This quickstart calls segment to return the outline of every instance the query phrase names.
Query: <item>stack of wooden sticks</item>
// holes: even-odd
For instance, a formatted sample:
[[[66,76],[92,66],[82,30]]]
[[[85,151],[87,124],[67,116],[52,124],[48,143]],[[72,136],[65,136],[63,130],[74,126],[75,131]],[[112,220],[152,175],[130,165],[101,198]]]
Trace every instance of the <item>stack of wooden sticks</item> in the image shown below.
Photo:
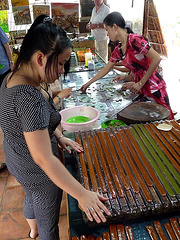
[[[97,191],[110,199],[106,204],[112,216],[107,216],[107,223],[114,223],[125,218],[126,219],[138,218],[176,211],[180,210],[180,126],[175,120],[167,122],[174,127],[168,132],[157,129],[158,122],[143,124],[136,124],[121,128],[115,128],[96,130],[85,132],[79,132],[74,134],[76,141],[82,145],[84,149],[83,153],[77,154],[77,159],[79,180],[86,189]],[[97,224],[89,222],[83,213],[84,220],[91,224]]]

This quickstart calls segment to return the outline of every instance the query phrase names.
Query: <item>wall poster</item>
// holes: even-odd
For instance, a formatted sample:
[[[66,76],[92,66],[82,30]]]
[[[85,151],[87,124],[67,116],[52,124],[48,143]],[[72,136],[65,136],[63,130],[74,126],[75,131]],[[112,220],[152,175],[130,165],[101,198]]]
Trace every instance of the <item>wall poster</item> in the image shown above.
[[[13,39],[17,38],[21,38],[25,37],[26,33],[26,30],[18,30],[14,31],[10,31],[9,34],[9,38]]]
[[[1,0],[0,3],[0,10],[9,10],[9,5],[8,0]]]
[[[16,25],[31,24],[31,19],[29,5],[28,6],[14,7],[12,8],[15,22]]]
[[[29,5],[29,0],[11,0],[12,6],[12,7],[25,6]]]
[[[0,25],[4,32],[7,33],[9,32],[8,25],[7,11],[6,10],[2,10],[1,12],[0,10]]]
[[[46,5],[33,5],[33,13],[34,21],[39,15],[43,14],[50,15],[50,6]]]
[[[68,32],[74,32],[78,28],[79,16],[79,4],[77,3],[52,3],[51,5],[53,21],[54,22],[60,26],[65,30]]]

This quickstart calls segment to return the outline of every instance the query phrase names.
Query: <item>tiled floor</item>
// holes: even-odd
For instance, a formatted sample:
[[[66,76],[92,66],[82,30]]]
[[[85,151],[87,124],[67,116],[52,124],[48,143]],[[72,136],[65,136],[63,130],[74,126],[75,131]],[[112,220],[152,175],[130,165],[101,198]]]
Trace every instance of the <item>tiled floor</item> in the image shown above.
[[[29,228],[27,223],[23,215],[23,211],[22,209],[24,196],[24,192],[22,188],[12,175],[10,175],[7,169],[0,172],[0,240],[23,240],[28,239]],[[66,200],[66,196],[64,193],[63,200],[61,206],[60,217],[59,221],[60,239],[63,240],[68,240],[68,230],[67,213]],[[4,162],[5,159],[2,147],[3,137],[1,130],[0,131],[0,163]]]

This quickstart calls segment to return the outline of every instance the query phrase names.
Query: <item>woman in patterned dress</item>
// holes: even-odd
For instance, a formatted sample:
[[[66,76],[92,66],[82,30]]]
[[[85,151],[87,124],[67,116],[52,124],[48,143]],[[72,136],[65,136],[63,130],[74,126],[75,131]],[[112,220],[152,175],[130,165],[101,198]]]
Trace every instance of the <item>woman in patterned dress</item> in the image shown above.
[[[122,89],[128,89],[132,92],[143,94],[146,98],[154,101],[162,105],[170,110],[170,119],[174,118],[169,102],[168,95],[166,89],[166,84],[164,80],[161,76],[156,70],[161,60],[159,54],[152,48],[144,37],[133,33],[133,32],[130,28],[126,26],[125,21],[121,14],[118,12],[111,12],[104,20],[104,27],[106,30],[110,39],[114,42],[119,41],[119,44],[115,48],[108,63],[105,66],[99,73],[88,82],[81,87],[81,91],[85,92],[87,88],[91,84],[104,76],[114,67],[116,63],[121,62],[123,66],[130,70],[134,77],[134,81],[130,82],[129,81],[124,84]]]
[[[70,139],[63,136],[60,126],[60,115],[51,97],[47,92],[42,94],[41,85],[42,82],[49,84],[54,82],[64,71],[69,60],[72,50],[72,44],[63,29],[52,23],[49,17],[43,17],[41,23],[33,24],[24,39],[13,73],[5,77],[0,92],[0,124],[4,134],[4,140],[3,144],[7,167],[10,172],[20,183],[23,187],[25,192],[25,197],[23,209],[25,217],[30,227],[29,237],[35,239],[39,233],[39,240],[59,240],[59,231],[58,224],[62,190],[64,190],[76,199],[90,221],[105,222],[106,220],[104,214],[110,214],[102,201],[106,201],[107,199],[95,192],[88,191],[72,176],[61,162],[56,156],[57,152],[57,144],[53,144],[54,140],[70,153],[69,146],[79,153],[83,151],[82,147],[77,143]]]

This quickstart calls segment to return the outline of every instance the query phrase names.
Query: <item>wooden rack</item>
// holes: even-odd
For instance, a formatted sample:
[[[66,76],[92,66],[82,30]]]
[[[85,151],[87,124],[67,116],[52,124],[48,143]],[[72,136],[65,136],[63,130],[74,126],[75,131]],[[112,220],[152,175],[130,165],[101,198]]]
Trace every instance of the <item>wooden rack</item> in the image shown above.
[[[167,49],[163,35],[160,24],[156,8],[154,4],[153,0],[145,0],[144,7],[143,29],[143,36],[145,36],[149,41],[152,47],[162,56],[168,57],[168,54]]]

